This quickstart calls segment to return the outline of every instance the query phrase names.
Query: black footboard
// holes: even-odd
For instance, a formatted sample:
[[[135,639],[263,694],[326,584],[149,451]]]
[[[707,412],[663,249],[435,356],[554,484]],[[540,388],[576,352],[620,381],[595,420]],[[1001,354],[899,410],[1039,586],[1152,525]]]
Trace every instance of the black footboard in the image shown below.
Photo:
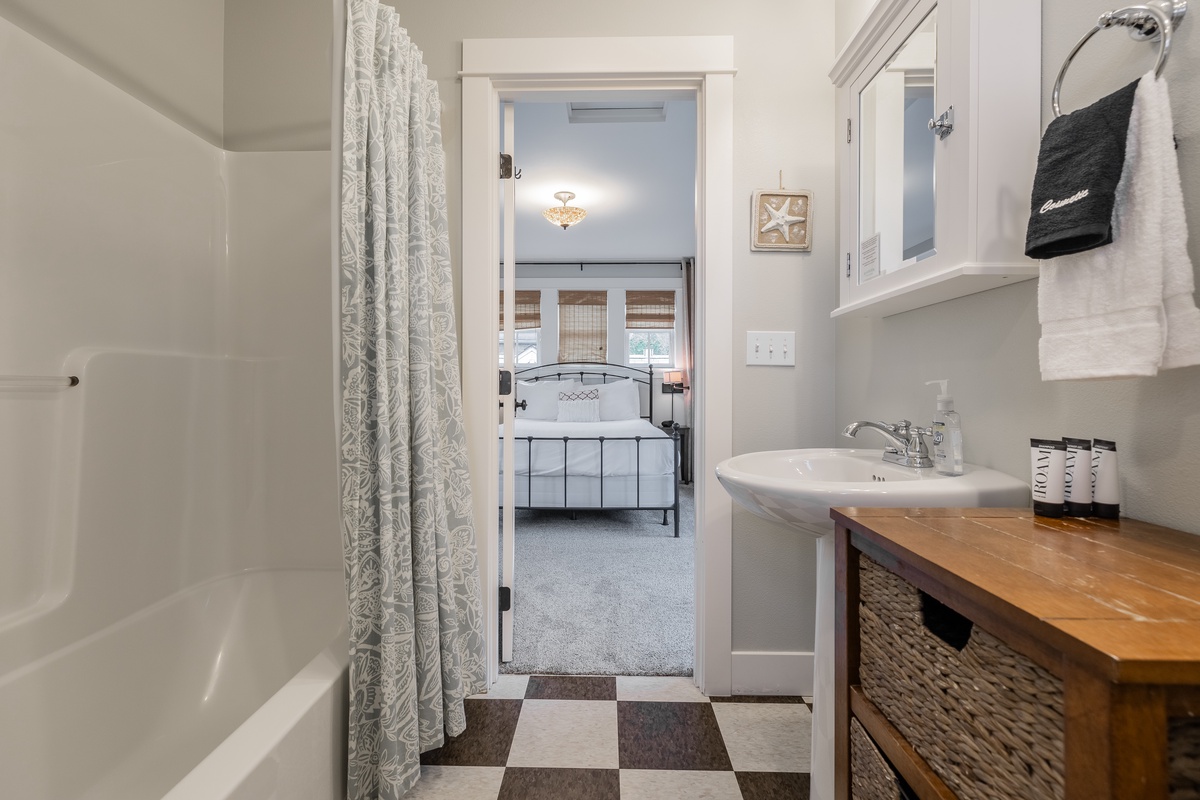
[[[563,510],[571,512],[603,510],[642,510],[663,512],[663,525],[668,525],[667,512],[674,513],[674,537],[679,538],[679,525],[680,437],[678,431],[671,431],[670,437],[645,437],[641,436],[621,437],[545,437],[523,436],[514,438],[515,448],[526,448],[527,466],[525,475],[514,475],[514,481],[526,481],[526,503],[514,503],[515,508],[534,510]],[[671,492],[673,502],[668,505],[644,504],[642,496],[643,477],[642,472],[642,454],[644,446],[668,446],[672,448],[672,461],[674,468]],[[605,475],[604,464],[605,446],[614,442],[633,442],[635,449],[635,469],[632,475]],[[571,448],[586,442],[595,443],[599,453],[598,476],[571,475],[568,467]],[[561,452],[561,475],[534,476],[532,468],[535,443],[539,443],[539,453],[545,455],[541,448],[557,446]],[[599,504],[580,506],[571,504],[569,490],[571,480],[591,478],[599,481]],[[536,505],[534,501],[534,477],[561,479],[562,505]],[[627,478],[635,479],[635,505],[605,503],[605,482]],[[664,477],[657,475],[645,477]]]

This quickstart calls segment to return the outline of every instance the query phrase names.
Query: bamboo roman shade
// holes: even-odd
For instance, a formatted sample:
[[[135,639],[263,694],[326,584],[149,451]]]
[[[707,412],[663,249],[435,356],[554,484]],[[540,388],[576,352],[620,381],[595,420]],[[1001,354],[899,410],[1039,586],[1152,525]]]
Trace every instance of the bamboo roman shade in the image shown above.
[[[675,325],[675,292],[671,290],[657,290],[653,291],[626,291],[626,329],[673,329]]]
[[[514,330],[541,328],[540,302],[540,290],[516,290],[514,299],[515,307]],[[504,324],[504,292],[500,291],[500,308],[499,317],[500,329],[503,330]]]
[[[586,291],[560,291],[558,293],[559,328],[559,349],[558,360],[562,362],[583,361],[605,362],[607,358],[607,294],[606,290]]]

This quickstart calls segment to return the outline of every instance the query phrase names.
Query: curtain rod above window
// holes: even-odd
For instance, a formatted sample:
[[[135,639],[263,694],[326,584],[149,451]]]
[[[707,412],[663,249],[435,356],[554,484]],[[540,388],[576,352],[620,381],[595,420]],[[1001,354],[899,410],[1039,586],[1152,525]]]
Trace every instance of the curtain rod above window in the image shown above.
[[[606,260],[573,259],[560,261],[517,261],[516,266],[578,266],[582,272],[584,266],[678,266],[680,270],[683,270],[684,259],[670,260],[655,259],[645,260],[630,259],[622,260],[618,259]],[[504,269],[503,262],[499,269]]]
[[[676,265],[681,267],[684,259],[664,260],[639,260],[635,259],[617,260],[601,260],[571,259],[569,260],[537,260],[529,261],[517,260],[514,265],[519,266],[581,266],[613,266],[636,265]]]

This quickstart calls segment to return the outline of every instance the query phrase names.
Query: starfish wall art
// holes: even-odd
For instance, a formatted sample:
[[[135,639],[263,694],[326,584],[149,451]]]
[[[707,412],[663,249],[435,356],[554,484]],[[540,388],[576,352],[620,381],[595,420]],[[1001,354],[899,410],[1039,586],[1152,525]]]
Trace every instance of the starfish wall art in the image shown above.
[[[751,250],[782,250],[811,251],[811,191],[762,190],[754,193],[751,224]]]

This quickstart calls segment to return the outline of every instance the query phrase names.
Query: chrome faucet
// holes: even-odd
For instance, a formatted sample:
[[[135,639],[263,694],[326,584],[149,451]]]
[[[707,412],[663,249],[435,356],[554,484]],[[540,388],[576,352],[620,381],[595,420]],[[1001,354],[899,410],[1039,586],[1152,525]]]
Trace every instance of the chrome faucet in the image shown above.
[[[914,427],[910,421],[902,420],[894,424],[869,421],[860,421],[852,423],[843,430],[843,436],[855,437],[859,430],[866,428],[876,430],[892,444],[884,448],[883,461],[913,468],[933,467],[933,463],[923,436],[932,436],[932,428]]]

